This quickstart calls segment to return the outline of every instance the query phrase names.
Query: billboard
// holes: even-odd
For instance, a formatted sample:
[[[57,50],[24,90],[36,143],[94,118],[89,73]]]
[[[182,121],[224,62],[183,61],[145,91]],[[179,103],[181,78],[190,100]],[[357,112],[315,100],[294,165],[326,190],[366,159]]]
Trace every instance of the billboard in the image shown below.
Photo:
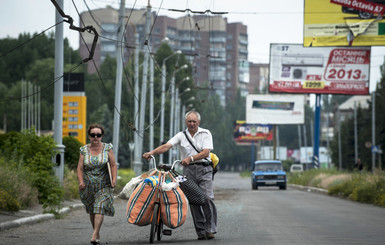
[[[247,95],[246,100],[246,122],[249,124],[271,124],[275,125],[284,124],[304,124],[304,107],[305,99],[304,95],[274,94],[254,94],[252,95]]]
[[[381,18],[385,8],[385,0],[305,0],[304,17],[304,37],[303,46],[307,47],[334,46],[381,46],[385,45],[385,20]]]
[[[241,121],[237,120],[234,125],[234,139],[237,145],[250,145],[254,142],[260,140],[266,140],[271,141],[273,138],[273,127],[272,125],[264,124],[249,124],[245,122],[247,121]]]
[[[365,95],[369,94],[370,56],[371,47],[316,47],[308,48],[304,47],[300,44],[271,44],[270,49],[270,63],[269,86],[269,91],[273,92],[288,93],[344,94]]]

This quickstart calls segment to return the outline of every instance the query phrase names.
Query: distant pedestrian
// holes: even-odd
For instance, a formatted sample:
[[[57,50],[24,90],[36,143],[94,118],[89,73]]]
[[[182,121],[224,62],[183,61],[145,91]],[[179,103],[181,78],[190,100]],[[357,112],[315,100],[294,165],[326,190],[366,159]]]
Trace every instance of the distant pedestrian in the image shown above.
[[[356,164],[354,165],[354,169],[360,171],[360,173],[363,169],[363,165],[360,159],[361,158],[358,158]]]
[[[112,149],[113,147],[111,143],[103,143],[102,138],[104,131],[103,127],[97,124],[93,124],[88,129],[88,135],[91,143],[80,148],[80,153],[77,171],[77,175],[79,183],[79,192],[82,203],[85,205],[86,211],[89,215],[93,229],[93,233],[90,242],[93,244],[100,244],[100,235],[99,233],[104,219],[104,215],[110,216],[114,216],[113,197],[113,189],[116,185],[117,169],[114,155]],[[108,164],[110,164],[110,172],[109,169]]]

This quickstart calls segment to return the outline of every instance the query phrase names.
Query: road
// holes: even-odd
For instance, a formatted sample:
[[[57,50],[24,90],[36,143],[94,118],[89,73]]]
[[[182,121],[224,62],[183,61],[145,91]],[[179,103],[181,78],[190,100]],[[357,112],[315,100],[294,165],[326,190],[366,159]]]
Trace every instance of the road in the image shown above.
[[[385,229],[385,209],[369,205],[357,203],[326,195],[306,192],[290,188],[286,190],[279,190],[273,187],[251,190],[251,184],[249,179],[241,179],[237,173],[218,173],[215,180],[215,191],[218,214],[218,233],[215,240],[197,241],[190,214],[183,226],[173,230],[172,236],[163,236],[162,241],[157,243],[186,244],[246,244],[276,245],[321,244],[385,244],[385,237],[383,233]],[[0,232],[0,244],[10,244],[14,245],[29,244],[53,244],[57,245],[80,244],[88,244],[92,231],[87,215],[84,210],[75,210],[59,220],[51,220],[32,225],[25,226]],[[106,217],[101,232],[102,244],[118,245],[122,244],[149,244],[150,226],[140,227],[127,223],[125,216],[126,201],[116,198],[115,205],[116,213],[115,217]]]

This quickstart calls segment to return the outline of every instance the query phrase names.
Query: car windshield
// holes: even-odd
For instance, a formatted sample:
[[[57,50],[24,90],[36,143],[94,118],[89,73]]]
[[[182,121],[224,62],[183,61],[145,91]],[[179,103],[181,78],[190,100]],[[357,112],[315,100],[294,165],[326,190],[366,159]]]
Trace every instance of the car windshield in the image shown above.
[[[255,171],[278,171],[282,170],[282,166],[281,164],[273,163],[264,163],[262,164],[256,164],[255,167]]]

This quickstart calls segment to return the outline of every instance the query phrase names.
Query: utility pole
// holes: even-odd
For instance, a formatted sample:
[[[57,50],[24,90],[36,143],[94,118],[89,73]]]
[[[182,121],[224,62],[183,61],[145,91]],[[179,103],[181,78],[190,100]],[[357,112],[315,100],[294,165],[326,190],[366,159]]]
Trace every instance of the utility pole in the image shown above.
[[[135,128],[136,132],[134,134],[134,159],[132,163],[131,161],[131,166],[134,170],[135,168],[135,162],[136,156],[140,154],[138,144],[139,140],[139,136],[137,131],[139,127],[139,119],[138,115],[139,109],[139,34],[135,32],[135,41],[136,45],[135,50],[135,58],[134,56],[135,61],[135,65],[134,78],[135,82],[134,87],[134,108]]]
[[[134,171],[137,175],[141,174],[142,170],[142,166],[141,155],[143,147],[143,142],[145,119],[146,96],[147,90],[148,65],[149,53],[149,48],[145,46],[151,45],[150,44],[150,40],[146,40],[146,41],[145,45],[143,47],[144,55],[143,72],[142,83],[140,108],[140,112],[139,125],[143,126],[140,130],[142,133],[142,137],[139,137],[138,145],[135,147],[139,148],[137,152],[140,153],[135,156]],[[147,12],[146,17],[145,38],[149,37],[150,24],[151,12],[150,0],[148,0]]]
[[[354,102],[354,141],[355,157],[355,163],[357,163],[358,159],[358,140],[357,123],[357,111],[356,102]]]
[[[165,96],[166,76],[166,61],[175,55],[177,55],[181,54],[181,51],[179,49],[178,51],[163,59],[162,66],[162,75],[161,94],[161,113],[160,132],[160,140],[159,145],[163,144],[164,138],[164,122],[165,108],[164,110],[165,102]],[[162,164],[163,164],[163,154],[160,154],[159,159],[159,163]]]
[[[64,152],[65,147],[62,143],[62,124],[63,102],[63,70],[64,58],[63,27],[63,22],[62,24],[63,18],[55,8],[55,23],[61,23],[55,26],[55,70],[54,79],[59,79],[55,82],[54,91],[54,140],[56,143],[56,150],[59,152],[54,159],[51,160],[57,165],[54,168],[56,176],[57,176],[61,185],[63,185],[64,169]],[[56,0],[60,8],[63,9],[63,0]]]
[[[119,21],[118,38],[116,55],[117,63],[116,77],[115,92],[115,105],[114,116],[113,139],[113,149],[117,165],[119,166],[118,159],[119,143],[120,121],[121,99],[122,75],[123,66],[124,48],[123,50],[124,44],[124,37],[125,27],[124,23],[125,13],[125,0],[121,0],[119,16]]]
[[[154,62],[151,58],[150,63],[150,109],[149,122],[150,130],[149,145],[149,149],[153,149],[154,147]]]
[[[372,96],[372,147],[374,147],[376,146],[375,137],[375,91],[373,91]],[[372,170],[373,174],[375,172],[375,168],[376,152],[372,150]]]

